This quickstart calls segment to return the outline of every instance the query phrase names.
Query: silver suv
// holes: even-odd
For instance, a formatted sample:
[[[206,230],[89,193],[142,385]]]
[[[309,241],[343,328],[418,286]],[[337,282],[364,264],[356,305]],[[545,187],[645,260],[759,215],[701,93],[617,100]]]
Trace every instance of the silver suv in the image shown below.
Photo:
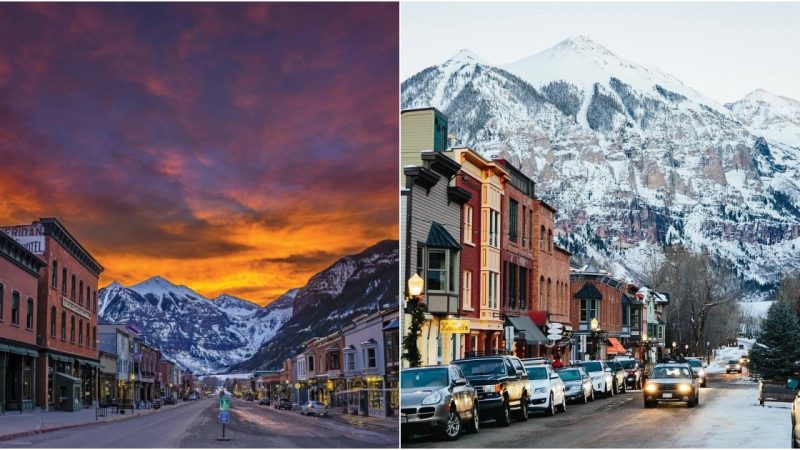
[[[401,375],[401,431],[404,438],[412,434],[436,432],[449,440],[459,439],[464,427],[473,432],[479,432],[478,402],[475,389],[467,380],[460,368],[454,365],[444,365],[404,369]]]

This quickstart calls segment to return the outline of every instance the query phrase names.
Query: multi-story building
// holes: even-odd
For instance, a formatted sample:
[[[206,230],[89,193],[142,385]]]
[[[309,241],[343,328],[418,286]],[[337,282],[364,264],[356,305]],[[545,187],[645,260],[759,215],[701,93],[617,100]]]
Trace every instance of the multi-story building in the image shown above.
[[[160,396],[163,398],[178,398],[178,375],[175,362],[162,358],[160,361],[160,379],[161,389]]]
[[[404,167],[406,186],[401,191],[401,214],[405,215],[401,225],[401,268],[404,282],[417,273],[424,281],[424,288],[421,297],[427,308],[426,318],[418,342],[423,365],[447,363],[457,356],[460,345],[458,341],[460,335],[441,333],[439,321],[459,312],[459,298],[461,265],[460,260],[461,245],[459,241],[462,207],[472,196],[462,188],[450,185],[450,180],[460,171],[461,165],[439,151],[425,151],[420,154],[422,165]],[[496,242],[498,267],[499,263],[499,198],[496,198],[498,214],[487,215],[487,221],[491,220],[497,234],[490,236],[487,229],[484,238]],[[499,285],[499,276],[491,278],[491,286]],[[403,320],[406,330],[410,322],[410,314]],[[491,297],[491,302],[500,302],[495,297]],[[490,295],[495,296],[498,291],[491,291]]]
[[[134,359],[133,344],[138,335],[132,328],[125,324],[100,324],[99,340],[100,350],[104,352],[112,354],[116,356],[116,380],[117,384],[116,393],[118,402],[133,405],[138,395],[136,391],[136,380],[137,376],[134,365]]]
[[[41,268],[36,302],[37,344],[40,348],[36,374],[36,405],[43,409],[75,410],[92,405],[97,398],[99,365],[97,342],[97,290],[98,278],[103,268],[67,229],[56,218],[42,218],[30,224],[5,227],[1,230],[24,245],[29,246],[38,257],[45,262],[45,266]]]
[[[535,195],[535,183],[507,160],[498,159],[494,161],[508,172],[508,177],[505,183],[502,207],[503,232],[501,242],[502,248],[501,252],[502,266],[501,274],[502,284],[501,309],[506,330],[503,338],[513,336],[513,339],[504,339],[504,348],[521,357],[540,356],[542,347],[549,342],[542,331],[531,318],[530,312],[536,310],[535,298],[537,274],[542,266],[539,260],[542,256],[535,238],[535,222],[537,201]]]
[[[623,347],[629,350],[632,356],[638,359],[643,358],[643,343],[642,339],[643,335],[647,336],[646,331],[646,326],[643,326],[642,315],[644,306],[644,302],[631,293],[639,290],[633,285],[628,285],[627,292],[622,295],[622,313],[620,341]]]
[[[580,344],[575,346],[572,355],[573,359],[581,360],[593,358],[604,359],[613,354],[624,354],[628,351],[619,342],[622,329],[622,305],[623,295],[627,293],[628,286],[626,282],[613,276],[605,271],[599,271],[591,267],[573,269],[570,275],[570,290],[573,303],[570,315],[575,338]],[[593,319],[596,319],[596,328],[592,328]]]
[[[39,355],[37,348],[37,332],[41,335],[41,328],[38,328],[36,301],[38,297],[39,273],[46,263],[26,248],[42,250],[38,245],[43,242],[43,237],[39,236],[27,248],[4,233],[0,231],[0,412],[13,411],[32,411],[37,397],[37,370],[43,370],[37,362]]]
[[[159,392],[156,387],[157,377],[159,370],[160,351],[152,346],[147,345],[139,341],[140,353],[140,361],[138,367],[139,371],[137,376],[140,388],[140,399],[147,402],[151,402],[159,396]]]
[[[345,400],[349,412],[353,414],[387,417],[388,413],[385,382],[384,343],[384,312],[380,311],[369,315],[363,315],[355,318],[350,325],[343,329],[344,347],[344,372],[347,382]]]
[[[557,342],[550,348],[538,347],[539,354],[551,356],[560,355],[564,363],[568,362],[572,349],[570,336],[572,331],[571,317],[570,286],[570,252],[555,244],[555,215],[557,211],[543,200],[537,199],[534,204],[533,245],[537,252],[535,259],[535,266],[533,282],[533,295],[536,300],[537,306],[532,314],[535,323],[540,326],[550,326],[550,324],[560,324],[562,332],[565,338]]]
[[[405,175],[402,168],[409,166],[420,166],[422,162],[420,156],[420,151],[431,151],[442,152],[447,149],[448,141],[448,126],[446,117],[441,112],[434,108],[422,108],[401,111],[401,142],[400,146],[401,152],[401,168],[400,179],[401,187],[405,186]]]
[[[313,352],[315,357],[314,386],[314,399],[332,407],[340,407],[337,393],[345,391],[345,382],[342,369],[342,358],[343,340],[342,333],[337,331],[327,336],[314,340],[308,347],[307,352]]]
[[[647,354],[647,358],[650,362],[654,362],[663,357],[668,352],[670,347],[667,346],[665,340],[666,317],[664,311],[669,302],[669,294],[656,292],[647,287],[643,287],[636,292],[635,297],[641,300],[643,304],[642,315],[642,320],[643,334],[646,333],[647,341],[645,346]]]
[[[461,247],[461,275],[459,311],[460,319],[469,321],[469,333],[462,335],[451,335],[456,353],[452,356],[457,357],[497,350],[502,347],[503,319],[501,311],[501,249],[503,220],[501,214],[504,186],[509,174],[498,163],[486,160],[471,148],[456,148],[451,151],[453,159],[462,166],[455,178],[455,185],[465,191],[469,196],[462,206],[460,243]]]

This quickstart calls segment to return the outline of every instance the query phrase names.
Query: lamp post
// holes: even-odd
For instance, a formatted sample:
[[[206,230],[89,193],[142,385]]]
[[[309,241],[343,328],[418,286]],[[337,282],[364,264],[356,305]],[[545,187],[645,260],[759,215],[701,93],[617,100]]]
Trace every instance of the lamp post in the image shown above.
[[[648,336],[646,333],[642,333],[641,337],[643,346],[644,348],[644,360],[649,363],[649,347]]]
[[[593,347],[593,359],[596,360],[598,359],[598,320],[595,318],[593,318],[590,323]]]
[[[421,329],[424,319],[425,306],[421,300],[421,296],[424,286],[424,280],[416,272],[407,282],[408,290],[407,303],[406,312],[411,315],[411,322],[408,333],[403,340],[403,358],[406,359],[411,367],[419,367],[421,364],[421,354],[418,345],[418,340],[421,333]]]

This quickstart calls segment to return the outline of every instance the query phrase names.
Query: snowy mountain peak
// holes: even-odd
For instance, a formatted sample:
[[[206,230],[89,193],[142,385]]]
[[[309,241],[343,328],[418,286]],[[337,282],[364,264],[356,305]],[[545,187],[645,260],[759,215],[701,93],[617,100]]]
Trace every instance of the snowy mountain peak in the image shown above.
[[[152,294],[157,297],[163,297],[164,295],[175,294],[182,295],[194,299],[205,299],[205,298],[191,289],[183,285],[177,285],[160,276],[156,275],[141,282],[130,286],[130,289],[142,295]]]
[[[481,58],[473,52],[467,49],[461,49],[452,57],[448,60],[446,64],[457,64],[461,65],[466,64],[489,64],[485,60]]]
[[[745,96],[742,100],[751,101],[757,101],[775,105],[791,105],[800,106],[800,101],[774,94],[763,89],[759,88]]]
[[[583,53],[585,55],[603,55],[611,57],[616,57],[616,55],[612,52],[597,42],[584,35],[579,35],[581,36],[572,37],[560,42],[553,47],[553,52],[565,52],[567,51]]]
[[[731,112],[736,119],[755,135],[762,136],[771,142],[780,142],[800,149],[800,101],[774,94],[762,89],[757,89],[738,101],[725,105]]]

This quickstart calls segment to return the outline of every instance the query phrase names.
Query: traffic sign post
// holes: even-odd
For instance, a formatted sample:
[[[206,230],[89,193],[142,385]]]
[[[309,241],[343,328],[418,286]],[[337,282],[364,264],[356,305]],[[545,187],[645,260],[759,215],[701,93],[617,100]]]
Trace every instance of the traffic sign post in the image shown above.
[[[220,396],[220,404],[219,402],[220,412],[218,418],[219,421],[222,425],[222,437],[216,440],[223,441],[229,441],[230,439],[225,437],[225,432],[226,424],[229,423],[230,417],[230,396],[224,394]]]

